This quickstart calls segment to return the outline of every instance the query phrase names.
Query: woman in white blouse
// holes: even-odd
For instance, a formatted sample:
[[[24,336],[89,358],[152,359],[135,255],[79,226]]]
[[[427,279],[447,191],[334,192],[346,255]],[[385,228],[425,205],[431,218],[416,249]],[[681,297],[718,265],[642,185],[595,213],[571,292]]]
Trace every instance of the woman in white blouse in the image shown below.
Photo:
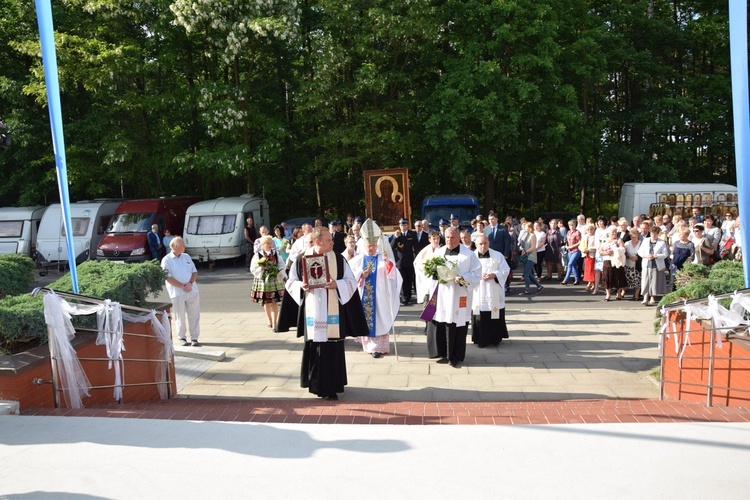
[[[639,247],[638,254],[642,259],[642,278],[641,293],[643,296],[643,305],[656,305],[655,296],[667,294],[666,266],[665,261],[669,254],[666,243],[659,237],[662,230],[658,227],[652,227],[649,239],[643,241]]]

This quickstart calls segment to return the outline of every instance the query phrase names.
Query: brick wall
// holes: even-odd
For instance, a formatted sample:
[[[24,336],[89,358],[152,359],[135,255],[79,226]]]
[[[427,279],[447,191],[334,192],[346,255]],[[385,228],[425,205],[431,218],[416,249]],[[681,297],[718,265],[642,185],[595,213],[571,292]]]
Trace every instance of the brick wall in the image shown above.
[[[44,345],[20,354],[0,357],[0,399],[18,401],[22,410],[29,408],[54,408],[54,396],[51,384],[35,385],[32,381],[37,378],[51,382],[52,376],[48,345]],[[125,323],[125,332],[149,335],[145,337],[125,335],[124,340],[125,349],[122,353],[124,360],[124,380],[126,384],[154,382],[157,363],[150,361],[133,361],[137,359],[160,359],[162,345],[156,340],[149,323],[137,324]],[[107,361],[82,361],[81,364],[92,386],[107,385],[114,385],[114,370],[109,369]],[[96,334],[87,332],[78,332],[73,344],[79,358],[106,358],[106,347],[95,344]],[[156,386],[144,386],[123,387],[123,402],[143,401],[161,399]],[[91,397],[83,397],[83,405],[113,403],[113,388],[91,389]],[[171,396],[176,394],[174,363],[169,363],[169,377],[171,381]],[[61,394],[61,406],[66,406]],[[159,363],[163,368],[165,363]]]
[[[671,317],[677,322],[679,333],[676,334],[680,352],[684,343],[685,335],[689,335],[690,344],[685,349],[680,368],[678,355],[675,351],[674,335],[664,339],[665,354],[662,372],[666,397],[678,400],[706,403],[709,374],[709,364],[710,344],[713,340],[708,322],[704,325],[691,321],[688,334],[684,333],[685,327],[685,316],[675,312]],[[712,405],[733,406],[750,406],[750,342],[742,339],[734,339],[730,341],[724,340],[721,348],[716,347],[714,352]]]

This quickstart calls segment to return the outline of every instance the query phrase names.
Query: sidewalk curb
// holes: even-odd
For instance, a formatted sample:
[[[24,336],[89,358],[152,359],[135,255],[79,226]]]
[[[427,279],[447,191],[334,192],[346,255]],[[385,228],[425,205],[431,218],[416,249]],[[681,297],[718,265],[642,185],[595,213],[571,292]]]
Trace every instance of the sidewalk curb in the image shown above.
[[[174,346],[175,356],[210,360],[215,361],[223,361],[226,357],[226,351],[212,350],[188,346],[184,347],[180,346]]]

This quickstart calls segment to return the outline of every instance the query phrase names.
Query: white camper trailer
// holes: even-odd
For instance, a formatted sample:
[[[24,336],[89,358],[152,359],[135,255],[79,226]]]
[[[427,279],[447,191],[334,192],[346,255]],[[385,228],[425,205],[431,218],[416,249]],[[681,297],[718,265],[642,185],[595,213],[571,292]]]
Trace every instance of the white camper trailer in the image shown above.
[[[247,243],[244,237],[244,230],[247,218],[252,215],[254,222],[254,226],[258,228],[262,225],[269,225],[270,218],[268,204],[263,197],[247,194],[237,197],[229,197],[203,201],[193,204],[188,208],[185,222],[183,238],[186,246],[185,252],[190,255],[193,260],[209,261],[238,258],[248,253]]]
[[[71,223],[73,228],[74,250],[77,264],[90,259],[95,258],[97,246],[105,232],[116,209],[123,200],[105,200],[81,201],[70,204]],[[50,206],[42,219],[37,240],[37,261],[40,266],[46,268],[58,265],[66,266],[68,257],[62,209],[60,204],[55,204]]]
[[[33,256],[34,245],[36,244],[37,234],[41,219],[47,207],[41,206],[34,206],[32,207],[14,207],[0,208],[0,254],[21,254],[29,257]]]
[[[703,214],[713,214],[722,217],[727,209],[737,215],[737,188],[733,185],[713,183],[625,183],[622,187],[618,215],[631,221],[635,215],[645,214],[651,216],[668,214],[673,215],[678,214],[684,217],[690,217],[693,208],[699,208]]]

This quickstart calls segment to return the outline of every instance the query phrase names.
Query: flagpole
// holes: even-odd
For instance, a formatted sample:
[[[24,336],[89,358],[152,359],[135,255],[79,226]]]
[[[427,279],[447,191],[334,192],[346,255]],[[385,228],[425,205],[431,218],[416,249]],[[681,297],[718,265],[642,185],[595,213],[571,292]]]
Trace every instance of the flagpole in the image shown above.
[[[729,0],[729,22],[732,90],[736,172],[738,193],[738,206],[740,217],[741,246],[744,255],[747,245],[747,236],[750,229],[750,194],[747,190],[747,175],[750,159],[750,101],[748,90],[748,66],[747,5],[746,0]],[[750,268],[749,259],[743,257],[743,269],[745,281],[745,287],[750,287]]]
[[[53,146],[60,200],[62,209],[68,258],[72,284],[74,293],[79,294],[75,250],[71,217],[64,141],[56,54],[51,5],[50,0],[35,0],[39,30],[43,67],[45,78]]]

